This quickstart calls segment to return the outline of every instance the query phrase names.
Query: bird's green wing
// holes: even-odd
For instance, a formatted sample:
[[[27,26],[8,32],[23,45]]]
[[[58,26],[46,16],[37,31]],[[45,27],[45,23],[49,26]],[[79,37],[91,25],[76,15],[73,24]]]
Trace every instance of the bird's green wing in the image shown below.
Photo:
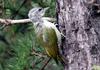
[[[45,28],[43,32],[43,36],[44,34],[43,39],[44,43],[44,47],[47,53],[50,57],[57,58],[58,53],[59,55],[58,51],[58,49],[57,45],[58,47],[57,40],[57,36],[55,30],[52,28]]]

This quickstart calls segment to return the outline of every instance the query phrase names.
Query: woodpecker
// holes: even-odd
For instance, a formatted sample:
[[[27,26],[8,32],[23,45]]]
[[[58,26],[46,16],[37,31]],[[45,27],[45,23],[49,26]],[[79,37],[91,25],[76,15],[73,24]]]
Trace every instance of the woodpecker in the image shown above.
[[[60,62],[63,63],[63,59],[59,52],[58,44],[62,43],[61,42],[61,34],[54,24],[47,20],[43,19],[43,17],[45,13],[48,8],[49,7],[45,8],[38,7],[31,9],[28,14],[29,19],[31,20],[35,28],[35,31],[37,39],[39,43],[45,50],[47,54],[50,58],[53,58],[58,64],[58,61],[62,61]]]

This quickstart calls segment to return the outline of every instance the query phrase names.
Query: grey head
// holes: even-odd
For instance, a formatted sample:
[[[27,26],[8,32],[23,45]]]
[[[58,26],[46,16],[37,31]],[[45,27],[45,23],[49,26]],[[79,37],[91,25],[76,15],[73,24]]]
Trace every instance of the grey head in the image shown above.
[[[47,6],[47,8],[36,7],[34,8],[33,8],[29,11],[28,15],[29,19],[31,19],[33,23],[36,22],[38,22],[42,20],[40,19],[44,16],[45,12],[48,8]]]

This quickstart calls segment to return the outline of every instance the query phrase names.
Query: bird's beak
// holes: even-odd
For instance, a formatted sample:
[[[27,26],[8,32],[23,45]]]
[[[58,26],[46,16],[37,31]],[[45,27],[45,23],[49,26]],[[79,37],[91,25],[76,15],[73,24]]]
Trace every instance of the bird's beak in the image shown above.
[[[44,11],[46,11],[50,8],[48,7],[44,8]]]
[[[44,16],[45,12],[49,9],[49,7],[45,7],[47,8],[43,8],[40,12],[40,15],[43,16]]]

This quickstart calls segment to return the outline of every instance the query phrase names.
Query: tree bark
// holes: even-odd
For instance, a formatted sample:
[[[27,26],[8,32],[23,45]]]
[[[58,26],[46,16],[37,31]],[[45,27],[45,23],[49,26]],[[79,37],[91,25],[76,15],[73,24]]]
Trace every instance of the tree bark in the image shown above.
[[[98,14],[100,15],[98,11],[99,7],[95,9],[96,8],[93,8],[95,3],[94,2],[96,0],[92,0],[93,2],[88,2],[88,0],[57,0],[57,23],[59,24],[59,28],[61,32],[65,35],[65,41],[64,39],[62,43],[63,51],[62,55],[64,55],[64,57],[69,61],[66,61],[65,70],[92,70],[91,68],[91,64],[100,64],[100,54],[99,54],[100,49],[99,45],[100,47],[100,40],[99,42],[100,37],[97,36],[100,36],[100,30],[99,32],[100,28],[100,22],[99,21],[100,17],[98,20],[96,15]],[[98,50],[99,50],[99,51],[95,51]],[[98,61],[97,59],[98,57]],[[99,23],[96,23],[97,22]]]

